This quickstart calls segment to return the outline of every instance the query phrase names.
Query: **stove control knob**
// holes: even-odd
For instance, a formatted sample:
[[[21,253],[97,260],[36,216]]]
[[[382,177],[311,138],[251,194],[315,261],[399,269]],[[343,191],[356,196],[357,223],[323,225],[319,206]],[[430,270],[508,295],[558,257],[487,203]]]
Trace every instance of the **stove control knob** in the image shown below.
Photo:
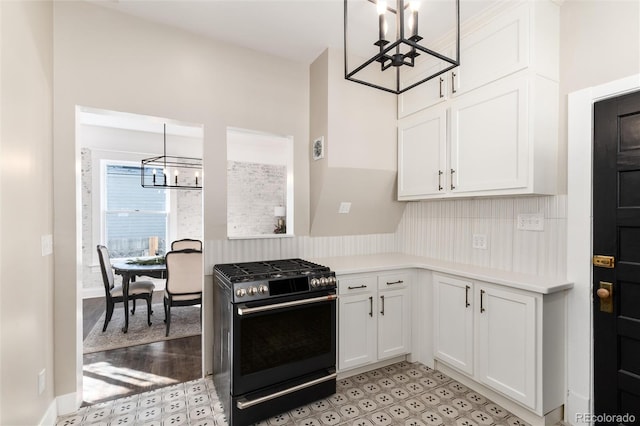
[[[336,278],[335,276],[331,276],[327,279],[329,280],[329,285],[335,286],[336,284]]]
[[[258,288],[258,292],[261,294],[267,294],[269,289],[267,285],[261,284]]]
[[[325,286],[328,284],[328,279],[326,277],[322,277],[321,279],[320,277],[320,285],[324,287]]]
[[[258,290],[255,286],[250,286],[247,291],[249,296],[253,296],[257,294]]]
[[[238,297],[242,297],[246,295],[246,290],[243,288],[241,288],[236,291],[236,296]]]
[[[315,288],[319,286],[320,282],[320,280],[316,278],[312,278],[310,283],[312,288]]]

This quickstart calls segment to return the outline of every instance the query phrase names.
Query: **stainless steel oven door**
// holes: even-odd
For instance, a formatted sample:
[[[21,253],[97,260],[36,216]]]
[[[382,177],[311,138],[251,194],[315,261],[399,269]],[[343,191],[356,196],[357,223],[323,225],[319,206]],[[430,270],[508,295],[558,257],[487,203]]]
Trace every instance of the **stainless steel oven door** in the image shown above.
[[[335,292],[317,292],[274,299],[268,301],[233,305],[233,338],[231,354],[233,367],[231,385],[232,395],[237,396],[251,392],[324,369],[334,368],[336,359],[336,298]]]

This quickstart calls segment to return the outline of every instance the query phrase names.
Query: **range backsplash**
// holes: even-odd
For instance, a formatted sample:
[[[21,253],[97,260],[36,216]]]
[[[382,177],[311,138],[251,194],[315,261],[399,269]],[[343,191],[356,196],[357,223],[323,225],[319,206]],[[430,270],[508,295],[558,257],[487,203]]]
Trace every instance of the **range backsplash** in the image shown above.
[[[309,258],[400,252],[479,266],[524,273],[531,273],[552,277],[566,277],[566,219],[567,202],[566,195],[550,196],[409,202],[396,233],[325,237],[312,237],[306,236],[289,238],[245,240],[210,240],[205,242],[206,265],[262,259],[274,259],[294,257]],[[517,214],[543,213],[544,219],[544,231],[522,231],[516,229]],[[472,234],[483,234],[487,236],[487,249],[472,249]]]

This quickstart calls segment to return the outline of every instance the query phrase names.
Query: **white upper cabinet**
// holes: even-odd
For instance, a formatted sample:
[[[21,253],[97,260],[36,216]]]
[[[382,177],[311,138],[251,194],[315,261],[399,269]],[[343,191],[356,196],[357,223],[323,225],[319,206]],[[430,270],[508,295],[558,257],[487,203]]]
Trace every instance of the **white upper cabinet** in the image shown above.
[[[402,171],[398,176],[398,193],[399,197],[420,195],[425,196],[437,195],[444,191],[444,186],[447,152],[447,108],[431,108],[413,115],[400,123],[398,130],[398,157],[403,161],[399,167]]]
[[[528,99],[528,80],[524,78],[507,78],[456,99],[451,105],[450,136],[450,151],[449,190],[456,193],[525,188],[528,182]]]
[[[558,7],[549,0],[520,2],[517,7],[510,7],[498,14],[488,15],[467,26],[461,41],[461,66],[410,90],[398,97],[398,200],[506,195],[555,194],[557,189],[558,97]]]
[[[449,91],[448,86],[450,71],[423,83],[398,96],[398,119],[413,113],[432,106],[447,100]],[[417,67],[413,69],[407,70],[406,79],[408,85],[416,82],[445,68],[442,61],[433,60],[425,62],[421,68]],[[451,52],[447,51],[446,56],[452,56]]]

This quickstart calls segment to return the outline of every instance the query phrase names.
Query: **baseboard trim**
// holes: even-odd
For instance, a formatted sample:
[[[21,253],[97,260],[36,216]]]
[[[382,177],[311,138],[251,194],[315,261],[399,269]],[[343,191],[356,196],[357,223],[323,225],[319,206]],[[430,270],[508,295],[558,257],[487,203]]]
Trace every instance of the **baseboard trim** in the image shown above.
[[[53,399],[45,413],[38,424],[40,426],[55,426],[57,419],[57,403],[56,399]]]
[[[373,370],[403,361],[407,361],[407,355],[402,355],[397,357],[396,357],[358,367],[347,370],[338,371],[337,379],[339,380]]]
[[[564,420],[566,424],[571,425],[583,425],[587,423],[577,422],[577,415],[579,414],[592,413],[591,406],[591,402],[589,398],[569,390],[567,400],[567,406]]]
[[[74,392],[59,396],[56,400],[57,416],[67,415],[76,412],[80,407],[81,401],[79,400],[77,392]]]

